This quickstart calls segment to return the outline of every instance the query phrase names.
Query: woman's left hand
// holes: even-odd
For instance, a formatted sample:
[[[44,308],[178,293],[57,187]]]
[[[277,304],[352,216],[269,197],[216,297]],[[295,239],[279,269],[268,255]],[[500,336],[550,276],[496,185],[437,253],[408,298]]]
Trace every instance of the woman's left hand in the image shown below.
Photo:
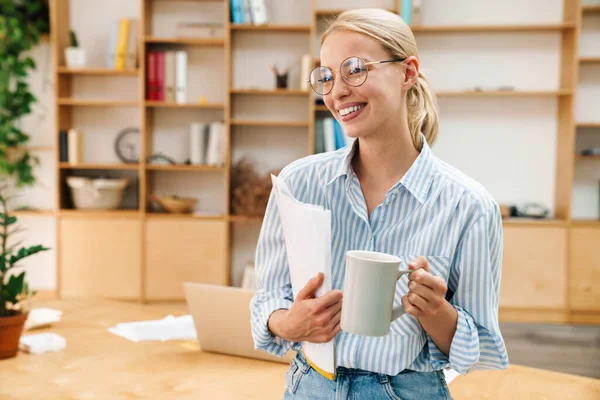
[[[433,276],[430,272],[429,266],[426,257],[420,256],[410,262],[409,267],[412,271],[409,275],[409,284],[408,282],[409,292],[401,300],[403,308],[407,313],[416,317],[426,317],[435,316],[446,301],[445,297],[447,290],[447,284],[441,277]]]

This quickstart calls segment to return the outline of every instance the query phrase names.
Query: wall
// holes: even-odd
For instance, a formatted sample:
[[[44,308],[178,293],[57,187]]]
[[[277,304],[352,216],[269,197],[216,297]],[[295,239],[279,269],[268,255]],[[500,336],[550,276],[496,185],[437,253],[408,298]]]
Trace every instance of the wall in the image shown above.
[[[557,96],[534,96],[530,97],[439,98],[441,129],[434,153],[483,183],[499,203],[516,204],[539,202],[554,212]],[[508,84],[522,90],[550,91],[559,89],[560,34],[556,32],[532,33],[416,34],[422,67],[436,91],[461,90],[478,86],[489,89]],[[423,23],[427,25],[562,23],[562,0],[546,0],[487,2],[484,9],[478,0],[424,0]],[[233,32],[233,88],[274,87],[273,77],[264,65],[275,60],[290,66],[309,50],[308,34]],[[307,154],[306,128],[275,128],[237,127],[233,137],[233,161],[246,157],[256,162],[260,171],[265,172]],[[139,2],[104,1],[101,6],[91,0],[71,1],[71,22],[88,54],[92,66],[103,66],[109,26],[116,17],[139,15]],[[74,122],[91,137],[86,144],[86,156],[91,161],[116,161],[111,145],[117,130],[140,123],[138,110],[118,110],[90,109],[76,111]],[[45,43],[33,52],[39,67],[30,79],[40,100],[33,117],[28,120],[34,144],[53,144],[52,76],[49,45]],[[176,191],[199,196],[203,208],[222,209],[223,195],[221,176],[170,173],[157,175],[155,186],[165,193]],[[156,118],[154,146],[179,159],[185,157],[185,138],[190,120],[213,119],[212,111],[180,110]],[[236,96],[232,102],[239,118],[250,117],[292,119],[306,119],[307,105],[304,98],[264,98]],[[596,161],[578,161],[575,172],[573,217],[599,218],[598,183],[600,176]],[[193,20],[221,14],[221,4],[171,1],[156,1],[154,26],[156,35],[170,35],[163,26],[184,17]],[[75,94],[82,97],[115,96],[125,99],[137,96],[137,78],[77,77]],[[598,121],[597,104],[600,97],[600,65],[581,66],[576,111],[577,121]],[[38,185],[25,193],[24,200],[42,208],[55,208],[55,165],[50,152],[42,156]],[[244,265],[253,259],[258,226],[235,225],[233,229],[233,284],[239,284]],[[273,20],[278,23],[309,24],[311,20],[309,2],[270,0]],[[192,72],[198,76],[207,73],[215,83],[223,78],[221,48],[195,52],[191,57]],[[31,258],[26,264],[36,270],[30,277],[34,288],[54,288],[55,257],[48,253]],[[22,218],[28,229],[27,240],[55,245],[54,218]],[[579,54],[598,56],[597,44],[600,33],[600,19],[596,14],[584,18]],[[318,8],[343,8],[369,5],[392,8],[395,1],[365,1],[317,0]],[[200,88],[190,96],[208,95],[210,101],[223,101],[223,87],[216,84]],[[578,137],[578,147],[597,142],[596,129]],[[215,67],[201,70],[207,59],[215,59]],[[300,80],[292,75],[293,86]],[[156,116],[165,110],[154,110]]]

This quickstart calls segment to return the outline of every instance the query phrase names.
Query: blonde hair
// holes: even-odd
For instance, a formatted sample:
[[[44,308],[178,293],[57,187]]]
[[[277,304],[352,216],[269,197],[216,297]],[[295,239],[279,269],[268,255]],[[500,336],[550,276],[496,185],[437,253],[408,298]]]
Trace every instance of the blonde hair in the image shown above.
[[[414,36],[409,26],[404,22],[400,16],[381,9],[357,9],[343,12],[331,23],[321,38],[321,46],[329,35],[338,30],[346,30],[356,32],[367,36],[379,42],[392,58],[406,58],[412,56],[418,57],[418,50]],[[421,131],[424,135],[428,143],[431,147],[436,141],[439,127],[437,101],[423,72],[419,71],[417,81],[407,94],[407,117],[409,130],[415,146],[419,151],[422,147]]]

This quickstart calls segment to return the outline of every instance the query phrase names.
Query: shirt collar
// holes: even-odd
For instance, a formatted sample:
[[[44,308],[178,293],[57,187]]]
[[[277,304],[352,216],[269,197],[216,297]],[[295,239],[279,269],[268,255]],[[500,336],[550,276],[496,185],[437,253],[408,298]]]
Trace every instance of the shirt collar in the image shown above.
[[[419,155],[406,173],[401,179],[390,191],[401,185],[405,187],[420,203],[425,203],[436,170],[435,165],[435,158],[426,140],[425,136],[421,134],[422,141],[423,145]],[[326,184],[329,185],[342,176],[352,176],[353,172],[351,163],[358,146],[358,138],[352,144],[345,149],[344,154],[332,177]],[[351,181],[348,178],[347,187]]]

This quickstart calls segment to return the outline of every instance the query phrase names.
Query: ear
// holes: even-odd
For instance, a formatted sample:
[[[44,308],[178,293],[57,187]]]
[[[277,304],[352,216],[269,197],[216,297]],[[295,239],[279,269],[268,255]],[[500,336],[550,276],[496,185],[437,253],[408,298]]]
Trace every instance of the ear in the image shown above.
[[[417,82],[419,74],[419,63],[418,59],[414,56],[409,56],[404,62],[405,66],[405,77],[403,87],[404,90],[407,91],[414,86]]]

